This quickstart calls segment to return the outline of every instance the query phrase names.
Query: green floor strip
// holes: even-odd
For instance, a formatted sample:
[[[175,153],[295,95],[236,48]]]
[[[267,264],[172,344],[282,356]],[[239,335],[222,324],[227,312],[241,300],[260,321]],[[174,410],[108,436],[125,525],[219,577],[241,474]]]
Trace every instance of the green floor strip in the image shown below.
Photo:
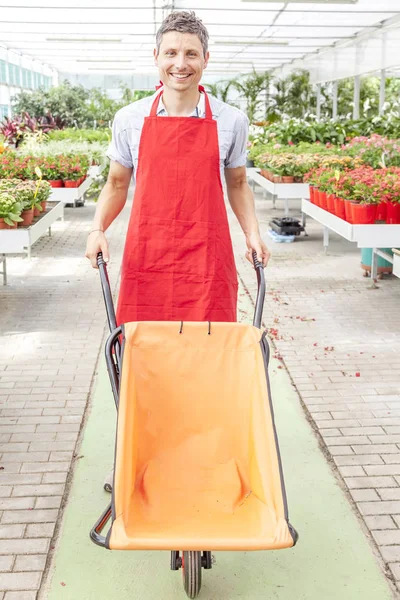
[[[215,553],[216,563],[211,571],[203,571],[203,586],[200,598],[204,600],[259,600],[263,599],[296,600],[386,600],[394,597],[346,497],[338,485],[307,421],[285,370],[276,368],[279,363],[272,358],[270,368],[272,391],[288,496],[290,520],[300,534],[300,539],[295,549],[271,552]],[[89,540],[89,531],[111,497],[102,490],[102,482],[113,461],[115,420],[115,412],[105,366],[101,359],[98,378],[73,480],[45,596],[46,600],[176,600],[185,598],[181,572],[169,571],[169,552],[111,552],[96,546]],[[241,289],[239,304],[241,319],[250,322],[252,310],[247,297]]]

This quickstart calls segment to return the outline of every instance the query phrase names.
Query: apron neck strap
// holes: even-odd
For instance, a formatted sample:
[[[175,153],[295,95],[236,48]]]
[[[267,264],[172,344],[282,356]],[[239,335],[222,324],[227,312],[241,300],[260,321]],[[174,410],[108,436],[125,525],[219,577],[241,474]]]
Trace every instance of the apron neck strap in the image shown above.
[[[203,92],[205,97],[205,115],[206,119],[212,119],[212,112],[209,99],[204,87],[201,85],[198,86],[199,92]],[[157,109],[159,101],[163,93],[163,89],[161,85],[158,85],[156,89],[160,91],[156,96],[152,105],[150,113],[150,116],[154,117],[157,116]]]

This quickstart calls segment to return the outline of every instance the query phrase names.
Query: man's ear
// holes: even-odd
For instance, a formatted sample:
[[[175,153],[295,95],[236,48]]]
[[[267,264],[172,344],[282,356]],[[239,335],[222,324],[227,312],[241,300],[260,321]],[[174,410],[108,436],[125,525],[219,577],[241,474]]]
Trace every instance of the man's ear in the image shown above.
[[[155,65],[157,65],[157,57],[158,59],[157,49],[155,48],[154,47],[153,54]]]
[[[210,56],[210,55],[208,50],[205,56],[205,61],[204,68],[206,68],[207,67]]]

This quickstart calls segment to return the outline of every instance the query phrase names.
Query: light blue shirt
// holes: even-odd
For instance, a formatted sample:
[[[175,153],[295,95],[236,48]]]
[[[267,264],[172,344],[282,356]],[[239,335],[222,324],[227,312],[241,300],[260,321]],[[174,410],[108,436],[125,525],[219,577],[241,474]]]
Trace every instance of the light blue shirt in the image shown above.
[[[138,163],[139,143],[145,116],[149,115],[156,94],[130,104],[116,112],[112,128],[112,141],[108,148],[107,155],[111,160],[115,161],[128,168],[134,168],[134,177]],[[213,116],[217,123],[219,144],[221,177],[225,168],[234,168],[245,166],[249,122],[247,117],[242,111],[223,102],[214,97],[209,95],[210,104]],[[188,117],[205,117],[205,101],[204,94],[200,94],[200,99],[195,111]],[[161,97],[157,110],[157,116],[168,116]]]

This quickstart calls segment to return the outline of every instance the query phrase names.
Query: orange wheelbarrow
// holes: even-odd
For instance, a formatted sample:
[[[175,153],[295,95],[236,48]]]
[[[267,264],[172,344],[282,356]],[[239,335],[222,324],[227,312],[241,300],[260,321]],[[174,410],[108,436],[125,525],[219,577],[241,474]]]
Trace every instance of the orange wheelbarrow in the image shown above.
[[[89,533],[93,543],[112,550],[171,550],[171,570],[183,570],[184,589],[189,598],[196,598],[200,592],[203,569],[212,569],[212,551],[277,550],[294,546],[299,535],[290,524],[268,377],[269,348],[265,333],[260,331],[265,292],[264,272],[254,253],[253,258],[259,284],[253,325],[216,322],[130,322],[117,327],[106,267],[100,253],[98,262],[110,329],[105,349],[107,366],[118,415],[112,500]],[[106,536],[101,533],[110,520],[111,524]]]

